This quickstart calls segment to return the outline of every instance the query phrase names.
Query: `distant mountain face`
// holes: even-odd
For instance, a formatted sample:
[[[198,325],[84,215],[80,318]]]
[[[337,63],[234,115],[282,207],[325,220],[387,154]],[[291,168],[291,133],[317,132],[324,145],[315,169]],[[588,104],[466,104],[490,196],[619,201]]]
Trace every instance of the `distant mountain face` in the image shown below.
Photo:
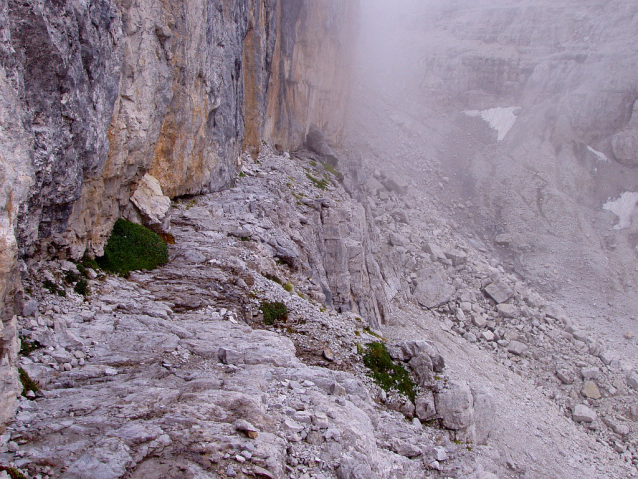
[[[393,2],[392,8],[376,0],[368,0],[364,5],[363,36],[360,45],[360,82],[385,95],[392,108],[412,118],[415,158],[428,158],[440,165],[443,173],[452,180],[443,193],[450,202],[471,201],[475,210],[463,220],[469,230],[488,238],[505,232],[517,238],[511,249],[503,253],[521,275],[539,280],[552,292],[577,288],[563,280],[590,281],[592,289],[606,290],[601,296],[610,297],[635,286],[634,275],[638,242],[638,208],[624,200],[612,207],[607,203],[638,189],[638,113],[634,114],[638,91],[638,3],[630,1],[518,1],[510,0],[466,1]],[[624,229],[613,228],[620,218],[609,212],[622,210]],[[396,162],[409,162],[410,155],[402,154]],[[543,279],[548,266],[554,273]]]

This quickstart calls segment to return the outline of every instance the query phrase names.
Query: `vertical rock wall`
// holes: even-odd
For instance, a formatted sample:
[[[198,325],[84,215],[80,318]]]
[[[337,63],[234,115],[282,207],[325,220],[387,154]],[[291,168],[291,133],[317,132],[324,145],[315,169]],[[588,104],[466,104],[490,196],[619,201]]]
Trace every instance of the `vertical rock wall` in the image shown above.
[[[141,178],[148,173],[158,179],[164,194],[170,197],[219,190],[232,184],[243,152],[257,153],[263,141],[271,141],[286,149],[300,146],[311,123],[321,126],[334,142],[340,137],[348,79],[352,27],[357,2],[293,0],[0,0],[0,205],[0,319],[0,425],[13,414],[13,399],[20,388],[14,366],[19,342],[11,322],[20,309],[19,256],[26,259],[51,256],[79,258],[86,253],[99,254],[117,217],[137,215],[129,200]]]

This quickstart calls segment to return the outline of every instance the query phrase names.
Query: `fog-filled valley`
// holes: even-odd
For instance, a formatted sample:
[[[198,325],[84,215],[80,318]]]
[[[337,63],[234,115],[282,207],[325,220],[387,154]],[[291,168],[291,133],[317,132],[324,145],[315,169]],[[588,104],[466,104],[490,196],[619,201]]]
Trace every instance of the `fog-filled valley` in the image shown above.
[[[353,133],[362,125],[369,130],[359,136],[358,148],[373,142],[369,151],[379,166],[393,166],[404,171],[405,177],[429,182],[424,191],[464,233],[472,233],[478,247],[489,248],[506,266],[577,315],[604,329],[618,344],[623,344],[622,333],[634,331],[637,302],[636,287],[636,203],[635,140],[636,128],[632,118],[636,88],[636,51],[629,39],[635,30],[635,6],[629,2],[440,2],[404,2],[397,4],[370,1],[366,10],[355,98],[362,113],[351,122]]]

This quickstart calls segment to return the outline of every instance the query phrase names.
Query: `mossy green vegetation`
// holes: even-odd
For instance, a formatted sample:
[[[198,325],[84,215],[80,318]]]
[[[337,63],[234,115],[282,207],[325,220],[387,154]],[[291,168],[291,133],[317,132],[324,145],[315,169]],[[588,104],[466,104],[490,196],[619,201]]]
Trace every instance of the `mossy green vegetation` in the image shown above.
[[[104,256],[95,259],[99,266],[106,271],[124,275],[132,271],[144,269],[151,270],[168,262],[168,252],[166,243],[157,234],[142,226],[118,218],[104,251]]]
[[[66,293],[65,289],[60,287],[51,281],[49,280],[44,280],[42,284],[43,288],[47,289],[51,294],[57,294],[62,297],[66,297]]]
[[[77,265],[79,274],[72,271],[67,271],[64,276],[64,282],[70,285],[74,284],[74,291],[79,294],[86,297],[90,294],[90,290],[88,282],[85,278],[88,277],[88,273],[85,267],[81,265]]]
[[[370,370],[370,374],[380,387],[387,391],[394,390],[406,396],[414,403],[416,395],[416,385],[405,368],[401,365],[394,362],[387,351],[386,345],[382,342],[367,343],[363,356],[363,361],[366,367]]]
[[[82,260],[77,266],[80,273],[84,275],[86,277],[88,277],[88,273],[87,269],[90,268],[94,270],[98,270],[99,266],[96,260],[85,256]]]
[[[74,291],[79,294],[86,297],[90,294],[90,290],[89,285],[86,279],[82,278],[77,281],[77,282],[74,287]]]
[[[292,292],[294,288],[291,282],[286,282],[286,283],[282,285],[284,290],[290,293],[291,292]]]
[[[340,181],[343,181],[344,178],[342,173],[337,170],[334,166],[328,163],[324,162],[321,163],[323,167],[326,172],[331,174]]]
[[[263,302],[260,308],[263,314],[264,323],[268,325],[273,325],[279,322],[288,320],[288,309],[286,305],[281,302],[277,301],[275,302]]]
[[[18,370],[21,383],[23,387],[22,395],[27,397],[27,391],[31,391],[36,394],[39,390],[37,382],[30,378],[27,372],[23,368],[19,368]]]
[[[314,186],[322,190],[326,190],[329,183],[329,181],[325,179],[320,180],[316,178],[309,173],[306,173],[306,177],[312,182]]]
[[[39,341],[26,338],[20,335],[21,348],[19,354],[23,356],[28,356],[34,351],[43,347],[43,345]]]
[[[18,470],[14,468],[0,465],[0,472],[7,472],[8,474],[11,479],[27,479],[27,477]]]
[[[262,275],[267,279],[276,283],[280,285],[284,285],[283,284],[281,280],[278,276],[269,274],[270,273],[266,273]]]
[[[67,284],[71,284],[76,283],[79,279],[79,275],[76,273],[72,271],[67,271],[64,276],[64,280]]]

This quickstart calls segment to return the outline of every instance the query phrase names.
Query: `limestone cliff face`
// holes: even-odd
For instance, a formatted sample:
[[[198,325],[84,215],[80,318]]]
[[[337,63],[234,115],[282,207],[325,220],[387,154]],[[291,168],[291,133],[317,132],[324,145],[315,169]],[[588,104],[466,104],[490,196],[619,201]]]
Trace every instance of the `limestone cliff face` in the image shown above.
[[[356,2],[295,0],[61,0],[54,2],[35,0],[0,0],[0,205],[0,314],[3,322],[0,331],[0,411],[11,415],[11,400],[18,386],[13,367],[18,342],[11,321],[20,308],[18,259],[54,255],[79,258],[86,253],[99,254],[115,220],[121,216],[134,217],[138,214],[129,199],[146,173],[158,179],[164,194],[171,197],[219,190],[232,184],[244,150],[255,155],[264,140],[288,149],[300,146],[311,123],[319,125],[334,142],[340,138],[349,67],[349,47]]]

